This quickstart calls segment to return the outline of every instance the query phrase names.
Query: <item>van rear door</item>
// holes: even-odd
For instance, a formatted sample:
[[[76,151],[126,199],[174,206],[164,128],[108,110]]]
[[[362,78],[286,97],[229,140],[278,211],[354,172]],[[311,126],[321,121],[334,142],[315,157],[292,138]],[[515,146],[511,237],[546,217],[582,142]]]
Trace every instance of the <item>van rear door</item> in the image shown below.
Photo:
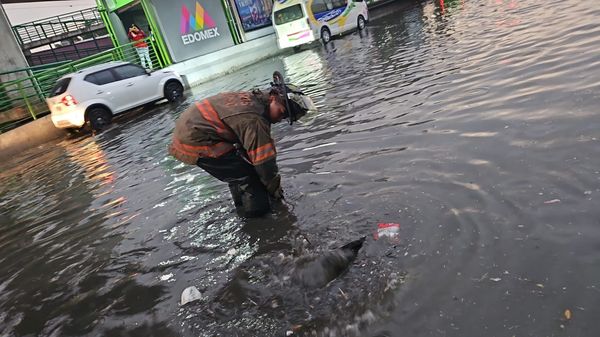
[[[273,21],[278,37],[278,43],[281,48],[291,47],[314,41],[314,36],[310,27],[307,16],[300,2],[289,6],[276,8],[273,13]]]

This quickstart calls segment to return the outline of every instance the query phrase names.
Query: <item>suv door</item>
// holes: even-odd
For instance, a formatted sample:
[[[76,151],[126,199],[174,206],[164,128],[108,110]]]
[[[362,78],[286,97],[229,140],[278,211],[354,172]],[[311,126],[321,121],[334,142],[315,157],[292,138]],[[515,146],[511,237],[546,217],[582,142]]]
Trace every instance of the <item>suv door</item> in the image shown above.
[[[113,68],[113,70],[117,76],[122,87],[122,93],[127,96],[133,102],[132,106],[138,106],[156,99],[157,85],[156,77],[149,76],[145,69],[139,66],[132,64],[126,64],[124,65]]]
[[[84,77],[84,81],[90,84],[90,87],[93,87],[89,95],[100,101],[109,107],[114,114],[125,110],[131,107],[131,103],[127,96],[127,95],[122,94],[121,84],[118,82],[118,78],[112,69],[106,69],[89,74]]]

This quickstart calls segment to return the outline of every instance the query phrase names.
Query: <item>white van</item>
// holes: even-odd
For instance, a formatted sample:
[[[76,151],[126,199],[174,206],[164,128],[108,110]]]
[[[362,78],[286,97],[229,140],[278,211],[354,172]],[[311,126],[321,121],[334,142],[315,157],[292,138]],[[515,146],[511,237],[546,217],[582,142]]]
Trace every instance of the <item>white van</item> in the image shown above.
[[[340,34],[355,28],[363,30],[368,20],[368,11],[366,1],[362,0],[275,0],[273,8],[272,20],[277,36],[278,45],[280,49],[294,47],[314,41],[320,38],[324,44],[328,43],[333,35]]]

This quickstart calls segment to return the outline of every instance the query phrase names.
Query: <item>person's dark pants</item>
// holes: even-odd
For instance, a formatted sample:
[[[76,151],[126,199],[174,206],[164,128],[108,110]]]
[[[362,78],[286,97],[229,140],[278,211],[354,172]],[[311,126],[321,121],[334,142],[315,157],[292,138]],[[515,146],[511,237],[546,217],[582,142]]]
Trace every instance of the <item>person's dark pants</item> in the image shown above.
[[[229,184],[229,188],[237,211],[240,216],[247,217],[258,217],[270,211],[270,204],[269,195],[265,187],[260,180],[253,166],[247,162],[234,152],[231,152],[219,158],[199,158],[197,165],[216,178]]]

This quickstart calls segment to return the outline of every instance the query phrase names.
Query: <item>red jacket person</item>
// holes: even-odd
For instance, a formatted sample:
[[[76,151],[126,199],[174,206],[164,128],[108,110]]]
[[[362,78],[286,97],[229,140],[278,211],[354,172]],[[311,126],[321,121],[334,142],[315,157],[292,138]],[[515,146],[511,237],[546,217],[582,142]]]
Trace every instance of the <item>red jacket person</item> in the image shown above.
[[[288,117],[291,124],[309,111],[315,109],[312,100],[292,85],[284,83],[283,78],[279,72],[273,74],[274,81],[269,91],[235,92],[221,93],[197,102],[185,111],[177,120],[169,153],[182,162],[199,166],[214,177],[229,184],[230,189],[236,209],[241,216],[250,217],[260,216],[270,211],[270,198],[277,200],[283,198],[277,164],[275,143],[271,136],[271,124],[277,123]]]

